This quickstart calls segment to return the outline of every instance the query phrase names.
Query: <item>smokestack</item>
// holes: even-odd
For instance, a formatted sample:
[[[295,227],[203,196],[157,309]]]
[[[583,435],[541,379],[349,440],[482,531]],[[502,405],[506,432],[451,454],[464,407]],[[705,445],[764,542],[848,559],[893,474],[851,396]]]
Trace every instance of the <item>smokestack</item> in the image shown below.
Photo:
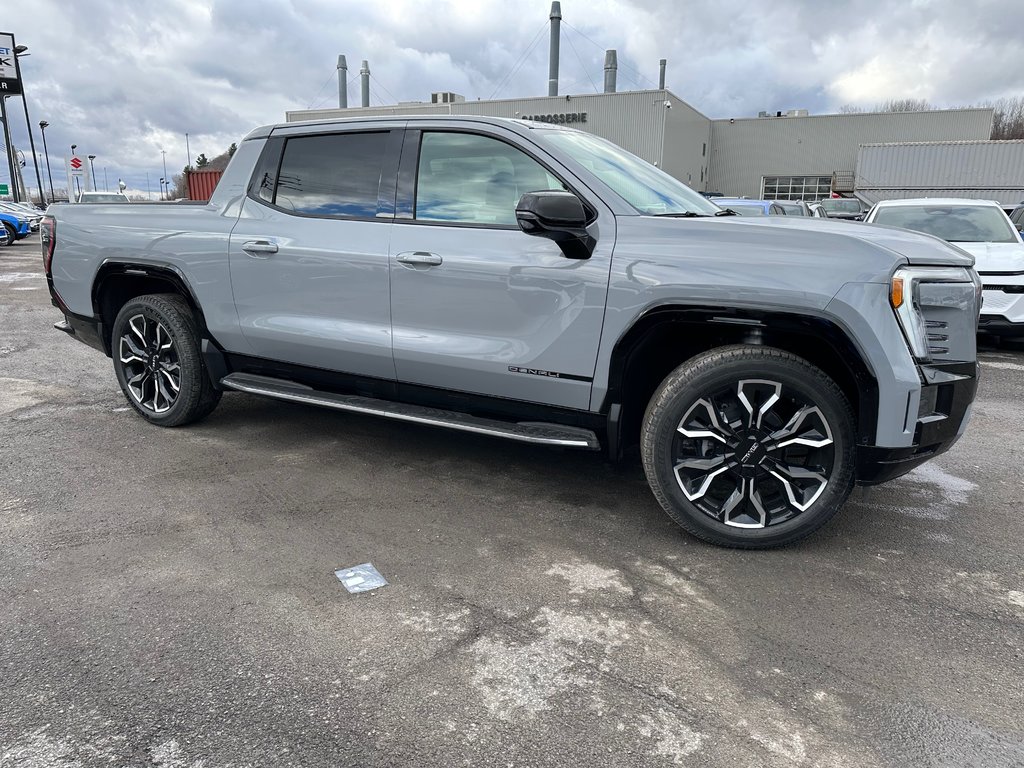
[[[369,84],[370,72],[368,62],[367,60],[362,60],[360,73],[361,79],[361,107],[369,107],[370,103],[370,97]]]
[[[552,3],[549,17],[550,23],[549,75],[548,88],[548,96],[558,96],[559,62],[560,30],[561,15],[560,2],[556,0]]]
[[[660,68],[659,81],[659,90],[665,90],[666,70],[667,60],[663,58],[659,63]]]
[[[337,63],[338,89],[339,108],[344,109],[348,107],[347,90],[347,63],[345,55],[339,55]]]
[[[606,51],[604,70],[604,93],[612,93],[616,92],[617,63],[617,55],[615,49],[610,49]]]

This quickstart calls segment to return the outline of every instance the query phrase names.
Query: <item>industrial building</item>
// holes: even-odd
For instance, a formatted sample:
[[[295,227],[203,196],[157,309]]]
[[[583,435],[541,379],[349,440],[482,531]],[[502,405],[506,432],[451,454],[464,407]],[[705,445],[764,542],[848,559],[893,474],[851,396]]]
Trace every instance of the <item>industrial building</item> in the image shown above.
[[[979,108],[925,111],[810,115],[806,110],[766,113],[750,118],[711,119],[665,87],[666,61],[662,59],[659,89],[619,92],[616,87],[617,58],[614,49],[606,52],[604,93],[558,94],[558,73],[560,5],[552,3],[548,96],[528,98],[466,101],[461,95],[445,92],[434,93],[430,101],[401,103],[390,106],[369,107],[370,65],[364,60],[361,67],[361,107],[347,108],[347,67],[344,56],[339,57],[339,108],[287,111],[287,122],[365,116],[424,115],[481,115],[507,117],[567,125],[602,136],[658,166],[698,191],[767,199],[816,200],[835,192],[860,197],[867,203],[888,197],[909,197],[908,190],[916,184],[888,176],[886,187],[858,182],[858,154],[865,145],[896,145],[929,143],[936,147],[956,147],[959,142],[987,144],[991,135],[993,109]],[[1024,198],[1024,173],[1002,174],[998,181],[972,177],[970,185],[954,178],[942,182],[943,196],[977,197],[973,189],[1002,190],[994,199],[1010,201]],[[874,164],[877,153],[866,156]]]

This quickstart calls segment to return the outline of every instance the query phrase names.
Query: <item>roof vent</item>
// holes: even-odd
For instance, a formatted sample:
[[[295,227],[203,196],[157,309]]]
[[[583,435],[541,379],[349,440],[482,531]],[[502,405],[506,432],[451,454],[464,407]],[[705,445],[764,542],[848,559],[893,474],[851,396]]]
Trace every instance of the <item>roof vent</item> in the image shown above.
[[[431,95],[431,103],[438,104],[460,103],[465,101],[465,97],[453,92],[433,92]]]

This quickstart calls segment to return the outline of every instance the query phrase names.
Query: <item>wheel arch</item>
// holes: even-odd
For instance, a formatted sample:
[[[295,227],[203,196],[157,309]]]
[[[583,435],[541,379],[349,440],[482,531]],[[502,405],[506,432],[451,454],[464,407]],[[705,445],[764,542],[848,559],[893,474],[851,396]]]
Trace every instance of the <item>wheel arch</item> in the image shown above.
[[[107,259],[100,265],[92,285],[91,298],[94,315],[100,322],[100,335],[105,354],[111,356],[111,331],[114,320],[122,307],[130,300],[142,295],[160,293],[171,293],[179,295],[186,300],[194,314],[201,336],[208,338],[209,334],[203,312],[195,293],[184,274],[175,267],[168,265],[156,265]]]
[[[877,428],[878,404],[878,382],[866,358],[848,331],[835,319],[821,314],[752,308],[667,304],[651,307],[639,316],[615,343],[610,359],[608,389],[600,411],[608,415],[608,440],[610,453],[617,458],[626,449],[637,444],[643,415],[651,396],[670,371],[688,359],[712,349],[737,343],[777,347],[803,358],[829,375],[843,391],[854,410],[858,444],[871,444]]]

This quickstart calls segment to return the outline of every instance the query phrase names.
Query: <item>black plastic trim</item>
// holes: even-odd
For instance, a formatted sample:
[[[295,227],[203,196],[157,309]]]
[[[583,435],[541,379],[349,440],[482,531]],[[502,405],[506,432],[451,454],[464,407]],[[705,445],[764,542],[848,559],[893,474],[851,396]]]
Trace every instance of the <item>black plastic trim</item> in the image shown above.
[[[935,392],[928,392],[928,399],[935,396],[935,411],[921,415],[917,420],[913,445],[906,448],[888,448],[860,445],[857,450],[857,483],[863,485],[872,485],[882,483],[905,474],[926,461],[946,451],[956,442],[958,433],[976,394],[978,369],[977,363],[944,363],[922,366],[922,375],[925,380],[939,383],[926,385]]]
[[[64,308],[64,315],[66,322],[66,327],[56,326],[55,327],[92,348],[109,355],[104,340],[103,323],[97,319],[75,314]]]
[[[229,372],[250,373],[293,381],[319,390],[341,394],[354,394],[380,399],[457,411],[483,417],[524,421],[538,421],[587,428],[603,436],[606,426],[605,416],[589,412],[505,398],[398,382],[394,380],[376,378],[226,352],[224,359]]]

